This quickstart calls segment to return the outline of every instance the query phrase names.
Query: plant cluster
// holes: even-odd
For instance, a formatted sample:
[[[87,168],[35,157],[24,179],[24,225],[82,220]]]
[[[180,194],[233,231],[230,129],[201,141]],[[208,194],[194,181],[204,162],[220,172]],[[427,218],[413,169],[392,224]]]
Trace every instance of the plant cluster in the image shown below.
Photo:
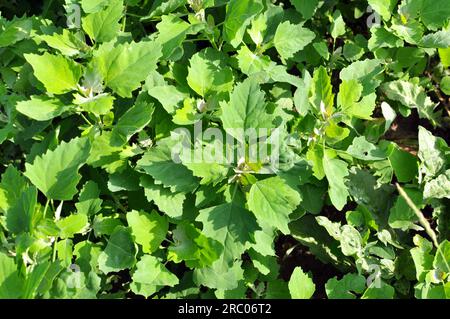
[[[450,298],[450,150],[448,143],[450,102],[450,6],[448,0],[283,0],[67,0],[17,1],[0,7],[0,298],[399,298]],[[263,156],[250,156],[262,148]]]

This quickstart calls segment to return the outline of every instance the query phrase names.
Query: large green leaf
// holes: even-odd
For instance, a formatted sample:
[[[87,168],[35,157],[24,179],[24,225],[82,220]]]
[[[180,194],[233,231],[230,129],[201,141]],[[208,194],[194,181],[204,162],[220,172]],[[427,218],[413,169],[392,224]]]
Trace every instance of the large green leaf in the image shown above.
[[[45,96],[31,96],[31,99],[26,101],[21,101],[16,104],[16,109],[21,113],[35,120],[41,121],[45,121],[50,120],[60,115],[71,108],[71,105],[66,104],[59,100]]]
[[[347,202],[347,198],[349,194],[347,187],[345,184],[345,177],[349,175],[348,171],[348,167],[347,163],[340,159],[331,157],[326,151],[323,160],[323,168],[329,184],[329,194],[331,201],[336,208],[341,211]]]
[[[365,279],[362,275],[350,273],[345,275],[342,279],[333,278],[329,279],[325,285],[326,292],[329,299],[356,299],[355,294],[360,294],[364,291],[366,283]]]
[[[175,286],[179,282],[178,278],[165,267],[158,258],[150,255],[143,255],[136,265],[136,269],[132,276],[131,288],[133,292],[148,297],[162,288],[166,286]]]
[[[17,267],[14,261],[14,258],[8,256],[4,253],[0,251],[0,299],[16,299],[21,297],[23,293],[23,289],[24,283],[17,270]]]
[[[448,2],[445,0],[421,0],[422,6],[419,11],[420,16],[423,22],[428,28],[432,30],[436,30],[439,28],[443,27],[445,23],[449,21],[450,15],[450,6],[448,6]]]
[[[30,53],[23,55],[29,64],[30,63],[33,68],[35,77],[42,83],[43,83],[48,93],[57,94],[63,94],[77,89],[77,85],[82,73],[82,68],[79,64],[60,55],[54,55],[47,53],[40,55]]]
[[[182,216],[183,212],[183,204],[186,197],[184,193],[178,192],[172,192],[169,188],[165,188],[161,185],[155,184],[150,176],[142,176],[140,180],[140,184],[144,189],[145,194],[149,202],[153,201],[158,207],[160,211],[166,213],[169,217],[174,218],[178,218]]]
[[[224,261],[231,264],[244,252],[246,244],[254,241],[254,233],[259,227],[253,214],[244,208],[245,202],[243,196],[238,189],[234,187],[229,189],[229,202],[209,208],[201,210],[196,220],[203,222],[203,233],[207,236],[215,239],[222,243],[224,247]]]
[[[170,187],[171,190],[175,192],[193,190],[198,184],[197,179],[193,176],[191,171],[181,164],[174,161],[174,157],[178,154],[172,154],[177,141],[172,140],[170,137],[163,140],[155,147],[148,150],[144,155],[137,163],[137,167],[143,170],[154,178],[157,184],[161,184],[165,187]]]
[[[288,287],[292,298],[295,299],[310,299],[315,291],[315,285],[313,281],[308,274],[303,271],[301,267],[296,267],[293,272],[289,281]]]
[[[289,216],[299,204],[301,200],[300,193],[289,186],[279,177],[272,177],[264,180],[258,181],[251,187],[248,199],[248,204],[249,208],[255,215],[258,220],[276,227],[285,234],[289,233],[288,224],[290,220]]]
[[[13,233],[18,234],[24,232],[29,232],[33,231],[33,218],[35,214],[35,208],[37,200],[37,192],[36,187],[32,186],[25,189],[20,196],[14,206],[10,207],[6,215],[6,225],[8,230]]]
[[[140,244],[144,253],[151,253],[158,249],[159,246],[166,236],[168,229],[168,223],[166,217],[159,215],[157,212],[153,211],[149,214],[145,212],[132,211],[127,213],[126,217],[136,243]]]
[[[227,7],[227,11],[224,24],[223,31],[223,35],[224,39],[230,43],[233,47],[237,48],[242,41],[245,31],[247,27],[250,23],[252,18],[262,11],[263,5],[260,0],[229,0]]]
[[[186,221],[177,224],[177,228],[173,232],[173,237],[175,244],[170,246],[168,249],[168,259],[178,263],[184,260],[188,267],[195,268],[201,268],[210,265],[218,259],[223,249],[222,245],[214,239],[207,237],[198,229]]]
[[[114,0],[110,1],[108,7],[105,9],[97,12],[91,13],[82,19],[82,25],[83,29],[89,36],[93,41],[100,42],[106,42],[112,40],[116,36],[119,31],[121,26],[119,23],[119,21],[122,16],[124,8],[123,4],[123,0]]]
[[[198,94],[204,97],[213,92],[224,92],[231,91],[233,87],[233,82],[234,80],[232,70],[226,65],[225,61],[226,57],[220,52],[211,48],[206,49],[201,51],[192,56],[188,70],[187,82],[192,89]]]
[[[153,113],[155,109],[154,104],[150,102],[150,97],[146,93],[142,93],[136,100],[135,105],[126,111],[119,119],[117,123],[114,127],[112,131],[111,140],[111,146],[121,146],[128,142],[132,135],[140,131],[151,121]]]
[[[156,69],[156,64],[161,55],[161,47],[158,42],[146,41],[118,44],[112,48],[111,43],[107,43],[100,47],[95,53],[93,62],[97,66],[103,77],[106,85],[122,97],[131,97],[134,90],[139,88],[140,84],[148,75],[151,71]]]
[[[182,43],[185,39],[190,27],[190,25],[180,18],[174,15],[164,15],[161,20],[156,27],[159,33],[156,41],[161,44],[162,48],[162,59],[170,59],[178,49],[179,50]]]
[[[15,206],[18,201],[20,201],[22,194],[27,188],[27,183],[26,179],[14,166],[10,165],[2,175],[0,186],[0,211],[7,212],[9,208]]]
[[[241,142],[245,142],[245,138],[244,134],[250,130],[257,130],[254,132],[258,133],[258,129],[262,128],[269,129],[273,127],[272,121],[273,119],[266,109],[266,104],[264,94],[260,89],[258,84],[254,78],[249,78],[236,86],[233,91],[229,102],[222,105],[222,112],[221,119],[223,123],[223,126],[227,132]]]
[[[320,67],[315,70],[312,81],[310,101],[314,105],[316,113],[325,115],[325,111],[329,116],[330,115],[334,106],[334,95],[332,91],[331,79],[327,72],[326,68]]]
[[[448,147],[446,143],[442,138],[433,136],[433,134],[420,125],[419,127],[419,135],[418,133],[419,149],[418,156],[421,161],[421,172],[425,174],[426,177],[430,178],[437,176],[444,168],[446,164],[446,157],[445,153],[448,152]]]
[[[78,191],[76,187],[82,176],[78,172],[79,168],[85,163],[89,155],[90,147],[90,141],[86,138],[75,138],[68,142],[62,142],[54,151],[49,150],[44,154],[35,158],[32,164],[25,163],[25,176],[29,178],[32,183],[50,199],[65,200],[71,200]]]
[[[104,251],[99,255],[98,262],[99,269],[104,273],[107,274],[111,272],[116,272],[124,269],[133,267],[136,261],[136,248],[132,236],[131,230],[123,226],[117,226],[108,241],[108,243]]]
[[[274,43],[275,47],[282,58],[286,60],[293,57],[295,53],[303,49],[307,45],[313,41],[316,36],[312,31],[299,25],[295,25],[290,23],[289,21],[285,21],[279,25],[276,31],[274,39]]]

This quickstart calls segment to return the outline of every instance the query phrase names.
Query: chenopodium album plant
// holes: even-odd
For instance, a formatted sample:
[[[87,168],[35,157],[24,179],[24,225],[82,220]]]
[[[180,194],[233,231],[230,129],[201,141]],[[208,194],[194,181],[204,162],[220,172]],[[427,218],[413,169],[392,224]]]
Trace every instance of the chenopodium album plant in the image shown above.
[[[450,78],[450,7],[447,0],[270,1],[266,0],[69,0],[45,1],[40,5],[23,2],[3,8],[0,23],[0,173],[0,298],[15,298],[297,298],[450,298],[450,150],[448,145]]]

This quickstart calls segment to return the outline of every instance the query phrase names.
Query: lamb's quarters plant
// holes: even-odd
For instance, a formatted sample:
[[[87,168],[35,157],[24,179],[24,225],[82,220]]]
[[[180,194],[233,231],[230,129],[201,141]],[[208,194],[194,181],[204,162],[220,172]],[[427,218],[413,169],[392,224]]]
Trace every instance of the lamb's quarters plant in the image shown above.
[[[45,0],[0,6],[0,298],[296,298],[450,298],[450,69],[450,7],[447,0],[305,0],[169,0]]]

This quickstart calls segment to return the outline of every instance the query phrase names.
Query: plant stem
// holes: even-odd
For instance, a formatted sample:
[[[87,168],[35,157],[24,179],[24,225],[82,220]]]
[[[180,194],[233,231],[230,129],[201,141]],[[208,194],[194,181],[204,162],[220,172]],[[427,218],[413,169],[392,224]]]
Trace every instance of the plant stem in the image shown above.
[[[80,113],[81,116],[88,125],[93,126],[93,124],[87,119],[83,113]]]
[[[396,183],[396,186],[400,195],[403,197],[408,205],[414,212],[418,218],[420,223],[424,228],[426,232],[430,237],[435,247],[439,249],[439,245],[438,243],[436,234],[433,229],[432,229],[430,224],[423,214],[417,207],[408,195],[398,183]]]
[[[45,220],[46,216],[46,215],[50,200],[47,198],[46,203],[44,209],[43,216]]]

